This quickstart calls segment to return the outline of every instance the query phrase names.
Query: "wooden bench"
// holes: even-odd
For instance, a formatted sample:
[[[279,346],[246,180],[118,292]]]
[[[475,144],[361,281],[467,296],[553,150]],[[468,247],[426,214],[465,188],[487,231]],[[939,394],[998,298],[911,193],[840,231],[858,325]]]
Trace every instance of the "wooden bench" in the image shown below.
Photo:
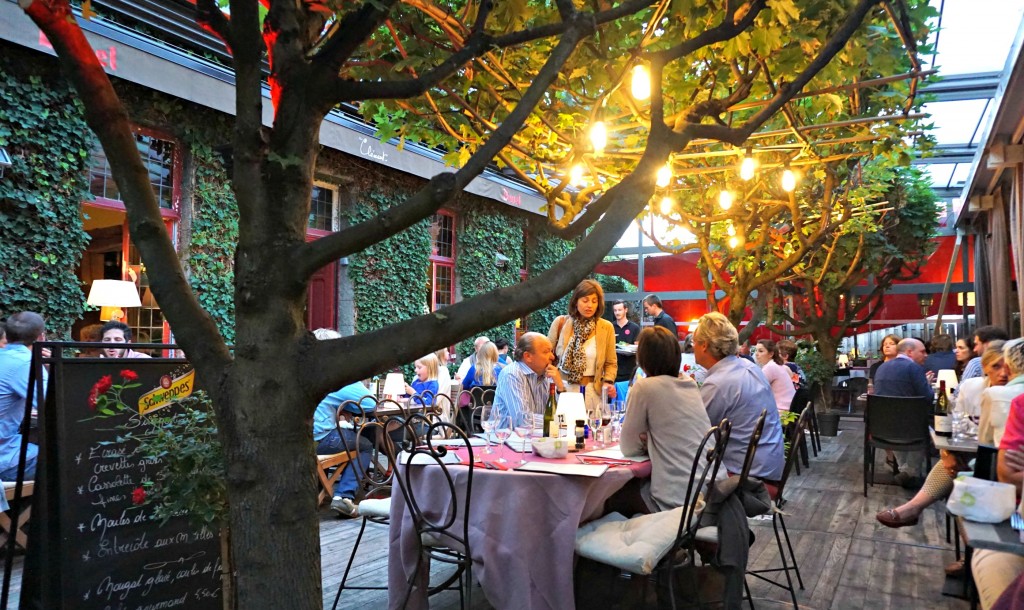
[[[320,490],[318,496],[318,506],[322,505],[326,500],[330,500],[333,495],[333,488],[351,457],[350,452],[341,452],[336,454],[320,455],[316,456],[318,460],[317,475],[320,486]],[[332,474],[327,473],[332,467],[334,470]]]
[[[31,498],[34,490],[34,481],[24,481],[22,488],[22,494],[20,510],[16,520],[16,524],[12,529],[12,518],[7,512],[0,512],[0,548],[4,548],[8,542],[8,537],[13,529],[17,547],[23,550],[27,547],[27,525],[31,514],[32,502]],[[16,482],[6,482],[3,484],[6,499],[10,502],[14,499]]]

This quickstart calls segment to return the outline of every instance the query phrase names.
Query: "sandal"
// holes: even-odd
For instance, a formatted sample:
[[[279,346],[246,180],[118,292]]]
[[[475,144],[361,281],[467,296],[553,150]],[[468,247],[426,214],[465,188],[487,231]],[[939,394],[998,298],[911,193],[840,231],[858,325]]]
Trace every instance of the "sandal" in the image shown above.
[[[897,460],[893,457],[892,459],[886,457],[885,464],[891,468],[893,476],[899,474],[900,470]]]
[[[919,520],[918,516],[908,519],[904,519],[900,517],[895,508],[882,511],[876,514],[876,520],[887,527],[893,528],[897,528],[914,525],[918,524]]]

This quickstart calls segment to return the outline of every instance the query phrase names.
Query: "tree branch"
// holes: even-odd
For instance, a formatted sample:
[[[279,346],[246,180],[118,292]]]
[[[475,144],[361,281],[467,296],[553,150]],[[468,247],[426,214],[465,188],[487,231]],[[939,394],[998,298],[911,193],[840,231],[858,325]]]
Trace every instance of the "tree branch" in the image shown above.
[[[558,76],[563,65],[570,57],[581,39],[593,31],[593,22],[581,15],[577,15],[515,107],[482,146],[473,153],[465,165],[454,174],[444,174],[437,176],[409,200],[396,208],[387,223],[375,218],[300,246],[293,258],[292,268],[296,270],[298,278],[307,279],[320,268],[334,260],[361,250],[368,246],[405,229],[435,212],[455,194],[463,189],[473,178],[477,177],[513,138],[545,94],[549,86]]]
[[[82,100],[87,123],[100,140],[126,207],[131,236],[146,263],[154,272],[150,274],[151,287],[164,313],[172,324],[176,338],[195,365],[201,369],[211,385],[219,384],[232,360],[214,321],[200,306],[185,277],[173,245],[165,228],[146,168],[140,157],[128,117],[109,80],[65,0],[21,0],[20,5],[50,41],[64,70]]]
[[[216,0],[196,0],[196,20],[199,25],[218,36],[225,44],[230,53],[234,47],[232,25],[229,17],[222,12],[217,4]]]
[[[372,0],[364,3],[356,10],[345,15],[331,36],[321,47],[313,59],[313,68],[317,79],[324,77],[337,80],[339,71],[347,60],[384,21],[398,0]]]
[[[608,213],[559,265],[520,284],[502,288],[462,301],[429,314],[394,324],[382,329],[330,341],[315,342],[304,351],[302,367],[307,385],[322,393],[349,382],[379,373],[394,362],[409,361],[440,346],[442,341],[459,340],[492,326],[495,321],[513,319],[534,311],[569,292],[576,283],[599,263],[632,221],[646,205],[655,190],[654,180],[655,168],[663,164],[668,155],[666,147],[656,147],[639,163],[637,171],[609,190],[605,197],[611,201]]]

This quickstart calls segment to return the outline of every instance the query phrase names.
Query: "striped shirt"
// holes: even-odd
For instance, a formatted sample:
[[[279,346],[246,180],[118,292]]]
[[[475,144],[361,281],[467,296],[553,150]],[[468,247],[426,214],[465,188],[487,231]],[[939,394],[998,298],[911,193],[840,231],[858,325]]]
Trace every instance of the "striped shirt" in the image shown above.
[[[515,423],[523,421],[527,414],[543,414],[548,398],[548,384],[545,376],[537,374],[521,362],[514,362],[504,368],[499,376],[495,392],[495,398],[494,407],[501,416],[510,415]]]

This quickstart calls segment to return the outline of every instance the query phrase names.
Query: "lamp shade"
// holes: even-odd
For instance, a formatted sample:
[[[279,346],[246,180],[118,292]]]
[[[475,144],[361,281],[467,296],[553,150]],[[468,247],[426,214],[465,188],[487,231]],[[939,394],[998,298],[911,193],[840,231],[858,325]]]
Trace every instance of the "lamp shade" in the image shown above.
[[[955,371],[951,369],[940,369],[936,376],[936,383],[943,381],[945,381],[946,390],[948,399],[952,401],[954,391],[958,385],[958,380]]]
[[[405,394],[406,385],[402,373],[388,373],[385,379],[383,390],[383,394],[387,397],[396,397]]]
[[[587,415],[584,397],[583,393],[568,391],[560,394],[558,398],[556,412],[556,420],[558,415],[564,415],[564,420],[570,428],[577,419],[587,419]]]
[[[134,282],[115,280],[94,280],[89,291],[87,303],[94,306],[121,307],[137,307],[141,306],[140,298]]]

